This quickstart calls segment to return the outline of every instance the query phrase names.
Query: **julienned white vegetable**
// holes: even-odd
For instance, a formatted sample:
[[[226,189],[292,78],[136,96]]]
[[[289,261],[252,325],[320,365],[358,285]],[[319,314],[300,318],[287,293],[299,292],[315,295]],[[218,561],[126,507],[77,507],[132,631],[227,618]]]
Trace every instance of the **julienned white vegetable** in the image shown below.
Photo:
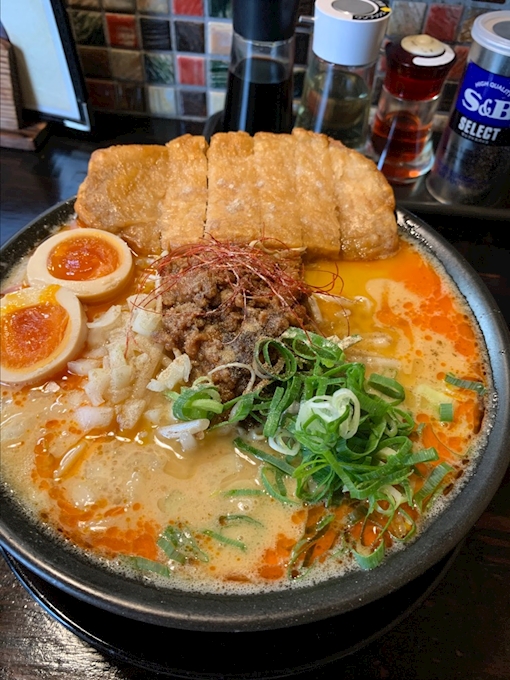
[[[343,338],[339,338],[338,336],[334,335],[328,337],[328,340],[337,344],[340,349],[344,350],[360,342],[362,339],[361,335],[350,335]]]
[[[75,417],[77,422],[81,429],[85,432],[98,428],[106,428],[111,424],[114,417],[114,410],[112,407],[98,406],[81,406],[75,410]]]
[[[167,439],[175,439],[179,441],[184,451],[194,448],[196,445],[196,440],[194,436],[203,432],[210,426],[210,420],[202,418],[186,422],[181,422],[166,426],[157,429],[157,434]]]
[[[294,456],[298,454],[300,450],[300,444],[288,433],[287,433],[281,431],[276,433],[276,435],[268,438],[268,445],[274,450],[288,456]]]
[[[93,348],[97,351],[100,347],[105,352],[104,346],[110,341],[112,333],[116,330],[125,326],[130,316],[129,312],[123,311],[121,305],[114,305],[101,315],[96,318],[92,321],[87,323],[88,329],[88,333],[87,342],[89,349]],[[87,355],[90,356],[90,351]]]
[[[117,327],[121,319],[122,307],[119,305],[113,305],[101,315],[92,321],[87,323],[88,328],[91,329],[99,328],[107,330],[111,330],[115,327]]]
[[[101,360],[94,358],[82,358],[72,361],[68,362],[67,366],[69,371],[75,375],[84,376],[88,376],[91,370],[95,369],[100,368],[101,364]]]
[[[338,428],[338,435],[345,439],[352,438],[358,429],[360,416],[360,403],[355,394],[349,388],[341,388],[329,396],[315,396],[304,402],[300,406],[295,425],[297,430],[305,430],[311,433],[319,433],[324,430],[324,424],[328,424],[341,419]]]
[[[360,403],[355,394],[349,388],[340,388],[330,396],[315,396],[298,405],[297,416],[295,422],[295,431],[304,431],[309,434],[318,435],[325,432],[329,424],[339,420],[337,433],[339,437],[346,439],[353,437],[359,427],[360,415]],[[300,450],[300,443],[286,430],[278,430],[274,436],[268,437],[268,444],[274,450],[287,456],[296,456]],[[296,405],[292,405],[288,410],[289,414],[296,412]]]
[[[389,516],[402,504],[407,501],[406,496],[399,491],[394,485],[385,485],[380,488],[380,493],[386,497],[384,499],[386,502],[384,506],[377,502],[375,506],[376,509],[380,514]]]
[[[173,389],[179,383],[188,381],[191,370],[191,362],[189,356],[184,353],[177,357],[165,368],[159,373],[155,379],[151,379],[147,386],[150,391],[159,392]]]
[[[88,374],[88,380],[84,386],[84,390],[93,406],[98,406],[106,401],[106,396],[105,398],[106,391],[110,384],[110,372],[102,368],[92,368]]]
[[[132,322],[131,326],[133,331],[146,337],[150,337],[159,327],[161,325],[162,315],[155,310],[140,308],[142,307],[134,307],[132,314]]]
[[[74,446],[69,449],[62,457],[57,468],[53,474],[54,479],[59,480],[71,467],[78,459],[86,449],[87,444],[84,438]]]

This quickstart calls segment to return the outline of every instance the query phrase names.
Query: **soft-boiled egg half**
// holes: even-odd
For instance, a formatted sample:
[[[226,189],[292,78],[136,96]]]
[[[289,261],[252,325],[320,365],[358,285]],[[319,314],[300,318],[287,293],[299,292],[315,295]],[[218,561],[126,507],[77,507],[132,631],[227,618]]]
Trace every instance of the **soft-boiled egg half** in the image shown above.
[[[22,289],[5,295],[0,302],[0,380],[5,383],[31,383],[48,378],[62,370],[68,362],[76,357],[84,345],[87,335],[86,317],[82,305],[74,293],[67,289],[56,285],[43,286],[39,285]]]
[[[57,233],[40,244],[27,263],[27,279],[31,285],[43,283],[63,286],[72,291],[84,302],[100,302],[111,298],[123,289],[130,279],[133,268],[133,259],[130,249],[120,237],[102,230],[90,228],[77,228]]]

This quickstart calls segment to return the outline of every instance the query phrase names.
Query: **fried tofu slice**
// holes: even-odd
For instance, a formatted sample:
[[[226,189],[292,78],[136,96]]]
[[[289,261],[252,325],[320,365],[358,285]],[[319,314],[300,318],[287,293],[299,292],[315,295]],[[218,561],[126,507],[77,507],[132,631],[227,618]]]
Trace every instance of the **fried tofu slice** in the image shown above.
[[[200,241],[203,237],[205,224],[207,200],[207,143],[204,137],[186,134],[167,143],[166,147],[168,152],[169,162],[167,190],[161,204],[161,210],[158,222],[161,233],[161,245],[164,250],[169,250],[176,247]]]
[[[254,154],[263,230],[263,238],[274,239],[280,242],[289,248],[303,248],[303,237],[300,217],[298,210],[298,204],[295,200],[297,194],[294,164],[295,139],[290,135],[259,132],[254,135]]]
[[[253,138],[245,132],[230,132],[226,133],[217,133],[212,136],[207,154],[208,164],[208,199],[205,232],[219,241],[230,241],[238,243],[248,243],[262,237],[262,222],[253,149]]]
[[[94,151],[90,158],[87,177],[79,188],[75,208],[80,221],[89,227],[100,228],[120,235],[139,252],[147,254],[161,252],[160,231],[158,224],[161,204],[166,194],[168,186],[168,150],[164,145],[135,145],[117,145]]]
[[[337,141],[309,131],[294,129],[291,135],[264,133],[257,133],[254,138],[243,132],[218,133],[212,137],[209,149],[204,137],[187,135],[178,138],[165,145],[121,145],[95,151],[90,159],[87,177],[79,188],[75,209],[82,224],[120,234],[139,254],[159,254],[162,250],[196,242],[207,234],[220,241],[247,243],[264,237],[278,240],[291,248],[306,248],[307,259],[341,257],[348,260],[370,260],[391,256],[399,248],[393,190],[373,162]]]
[[[333,174],[338,217],[340,224],[341,244],[341,258],[348,260],[371,260],[389,257],[398,250],[398,235],[395,214],[395,201],[393,191],[383,174],[377,168],[375,163],[361,154],[347,148],[337,140],[329,139],[329,153]]]
[[[292,137],[295,141],[295,170],[298,210],[301,222],[304,246],[309,259],[318,258],[338,258],[341,249],[340,236],[340,225],[337,217],[335,192],[328,147],[328,138],[324,135],[315,133],[298,128],[293,128]]]

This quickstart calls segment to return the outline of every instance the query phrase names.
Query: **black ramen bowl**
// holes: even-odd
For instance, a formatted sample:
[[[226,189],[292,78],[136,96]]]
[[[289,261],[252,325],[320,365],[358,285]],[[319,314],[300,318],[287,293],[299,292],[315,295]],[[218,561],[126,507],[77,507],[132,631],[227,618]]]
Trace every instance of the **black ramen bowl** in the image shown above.
[[[84,555],[70,549],[28,517],[12,494],[4,487],[0,487],[0,542],[7,551],[36,575],[64,592],[101,609],[142,622],[168,627],[199,631],[260,631],[309,623],[352,611],[395,592],[430,569],[455,548],[480,516],[497,490],[510,459],[510,351],[508,331],[501,312],[476,273],[454,248],[426,224],[406,211],[397,210],[399,229],[422,246],[445,271],[467,302],[479,326],[485,345],[491,371],[492,391],[487,416],[490,426],[483,450],[469,479],[440,515],[430,522],[415,541],[404,550],[390,554],[381,565],[371,571],[354,571],[312,586],[248,595],[199,594],[158,587],[120,575],[99,566]],[[2,276],[59,224],[73,214],[74,198],[46,212],[7,243],[1,252]]]

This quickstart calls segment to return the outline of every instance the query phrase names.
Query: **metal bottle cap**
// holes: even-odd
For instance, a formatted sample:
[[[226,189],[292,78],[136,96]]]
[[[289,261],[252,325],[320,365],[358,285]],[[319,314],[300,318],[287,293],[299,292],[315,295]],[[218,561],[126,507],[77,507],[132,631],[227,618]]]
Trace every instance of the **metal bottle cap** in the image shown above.
[[[510,56],[510,11],[495,11],[478,16],[472,27],[471,33],[473,40],[483,47],[487,49],[505,56]]]

